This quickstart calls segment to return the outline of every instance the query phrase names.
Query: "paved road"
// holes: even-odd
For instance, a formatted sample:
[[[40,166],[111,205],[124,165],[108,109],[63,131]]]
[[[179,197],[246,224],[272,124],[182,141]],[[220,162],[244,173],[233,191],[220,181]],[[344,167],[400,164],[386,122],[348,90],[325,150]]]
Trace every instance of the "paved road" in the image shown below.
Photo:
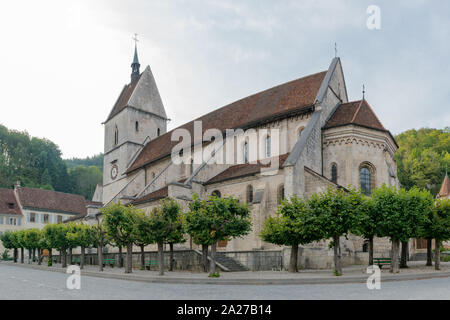
[[[180,285],[147,283],[131,281],[107,279],[94,277],[81,276],[81,290],[70,290],[66,288],[66,280],[68,275],[56,272],[37,270],[5,265],[0,265],[0,299],[144,299],[247,299],[251,300],[256,299],[450,299],[450,278],[442,278],[426,280],[391,282],[382,283],[381,290],[368,290],[365,284],[302,285],[270,285],[266,286],[244,285],[240,286],[230,285],[198,285],[186,284]]]

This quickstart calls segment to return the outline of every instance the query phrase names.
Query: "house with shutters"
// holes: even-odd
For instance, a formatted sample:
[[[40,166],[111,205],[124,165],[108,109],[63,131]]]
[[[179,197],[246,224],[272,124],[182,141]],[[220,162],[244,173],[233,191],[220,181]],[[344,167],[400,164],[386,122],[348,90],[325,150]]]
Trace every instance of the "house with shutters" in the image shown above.
[[[21,187],[19,181],[13,189],[0,188],[0,233],[10,230],[10,231],[32,228],[42,229],[46,224],[53,223],[58,223],[83,217],[87,214],[87,207],[97,203],[85,200],[83,196],[33,188]],[[4,251],[0,241],[0,253]]]

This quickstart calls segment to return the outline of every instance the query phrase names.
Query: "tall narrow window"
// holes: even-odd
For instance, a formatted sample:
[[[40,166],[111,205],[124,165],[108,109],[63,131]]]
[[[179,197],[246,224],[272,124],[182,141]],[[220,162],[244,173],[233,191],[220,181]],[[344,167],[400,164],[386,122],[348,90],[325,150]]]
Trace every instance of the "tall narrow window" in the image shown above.
[[[247,203],[251,204],[253,201],[253,188],[250,184],[248,187],[247,185]]]
[[[270,135],[268,135],[265,140],[265,155],[267,158],[271,157],[271,139]]]
[[[248,163],[248,150],[249,152],[248,144],[246,141],[243,146],[243,163]]]
[[[279,186],[278,191],[277,200],[278,204],[282,204],[280,203],[284,200],[285,196],[285,193],[284,184],[283,184]]]
[[[135,123],[135,129],[137,133],[139,130],[139,123],[137,120]]]
[[[160,134],[160,128],[157,128],[157,135],[159,138]]]
[[[335,183],[337,184],[337,179],[338,175],[337,168],[337,164],[333,163],[335,164],[332,164],[331,171],[331,180]]]
[[[363,163],[360,167],[360,185],[361,189],[365,195],[370,195],[373,189],[375,184],[374,177],[374,167],[367,163]]]
[[[119,135],[118,128],[119,127],[115,126],[114,135],[114,145],[117,145],[118,143]]]
[[[193,171],[194,165],[194,161],[192,158],[190,161],[190,175],[192,175],[194,170]]]

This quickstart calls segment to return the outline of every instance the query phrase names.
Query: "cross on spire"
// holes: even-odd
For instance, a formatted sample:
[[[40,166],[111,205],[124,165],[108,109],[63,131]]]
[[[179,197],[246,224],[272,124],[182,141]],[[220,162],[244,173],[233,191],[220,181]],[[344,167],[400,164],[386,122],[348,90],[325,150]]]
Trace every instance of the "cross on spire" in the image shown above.
[[[137,44],[138,41],[139,43],[138,37],[137,39],[138,34],[136,33],[133,34],[135,35],[131,38],[135,41],[135,47]]]
[[[135,49],[133,61],[131,65],[132,71],[131,78],[131,82],[133,82],[138,78],[140,73],[139,68],[140,70],[140,65],[137,52],[137,42],[139,41],[137,37],[138,35],[136,32],[132,38],[134,40],[135,44]]]

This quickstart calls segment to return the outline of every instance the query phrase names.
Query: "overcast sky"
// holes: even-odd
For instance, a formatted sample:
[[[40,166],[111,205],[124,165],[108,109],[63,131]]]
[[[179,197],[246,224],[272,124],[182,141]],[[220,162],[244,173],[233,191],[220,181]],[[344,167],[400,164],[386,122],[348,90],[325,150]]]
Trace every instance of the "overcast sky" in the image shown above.
[[[201,0],[84,1],[17,0],[0,2],[0,93],[0,123],[12,129],[25,130],[31,135],[50,139],[60,147],[64,157],[83,157],[103,152],[103,123],[122,89],[129,80],[133,49],[132,34],[139,33],[139,56],[142,70],[149,64],[152,69],[172,128],[238,99],[285,82],[327,69],[334,55],[334,43],[338,42],[338,54],[342,60],[349,96],[353,100],[362,98],[362,83],[366,86],[366,97],[385,126],[395,134],[411,128],[429,127],[442,128],[450,124],[450,0],[347,1]],[[373,4],[381,7],[381,30],[369,30],[366,25],[368,6]]]

